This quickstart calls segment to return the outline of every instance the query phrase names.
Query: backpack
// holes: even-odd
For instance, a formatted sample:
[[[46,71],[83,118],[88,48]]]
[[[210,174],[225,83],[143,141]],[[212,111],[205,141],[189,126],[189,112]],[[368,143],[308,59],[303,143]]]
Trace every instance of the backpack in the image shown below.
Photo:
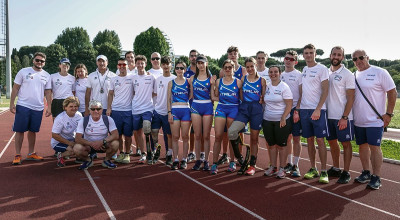
[[[110,130],[109,129],[109,123],[108,116],[104,115],[102,115],[103,121],[107,128],[109,134],[111,134]],[[85,116],[84,119],[83,123],[84,131],[84,133],[86,129],[89,121],[89,117],[91,116]]]

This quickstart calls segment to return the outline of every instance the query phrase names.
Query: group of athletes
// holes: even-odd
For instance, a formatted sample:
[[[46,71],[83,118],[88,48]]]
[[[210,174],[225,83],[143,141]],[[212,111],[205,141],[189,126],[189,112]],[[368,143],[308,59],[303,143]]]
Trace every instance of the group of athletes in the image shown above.
[[[10,111],[16,114],[13,129],[16,133],[16,155],[12,164],[21,164],[21,150],[24,134],[28,131],[29,153],[26,160],[43,160],[34,151],[36,134],[39,130],[44,108],[44,95],[51,108],[46,109],[46,116],[53,115],[53,122],[51,145],[56,154],[58,166],[65,166],[65,160],[71,156],[76,156],[76,162],[81,163],[79,170],[91,167],[98,153],[107,153],[101,165],[108,168],[116,168],[116,163],[130,163],[133,135],[137,146],[136,154],[139,158],[139,163],[156,164],[160,156],[159,131],[162,127],[166,154],[166,163],[173,169],[186,169],[189,162],[194,161],[193,170],[204,170],[214,175],[218,173],[218,166],[228,162],[228,172],[236,172],[236,164],[241,165],[238,174],[255,175],[259,135],[262,128],[267,144],[270,164],[263,175],[284,178],[286,174],[300,178],[299,160],[301,151],[300,135],[306,138],[311,167],[303,177],[307,179],[319,178],[320,183],[329,183],[329,177],[338,177],[337,183],[346,184],[352,179],[349,172],[352,156],[352,147],[350,141],[356,137],[363,169],[361,175],[355,178],[355,182],[368,183],[367,188],[377,189],[381,186],[380,169],[383,160],[380,145],[384,128],[389,124],[392,117],[397,93],[392,79],[387,71],[369,64],[369,58],[364,50],[356,50],[351,54],[357,70],[353,75],[342,63],[345,58],[344,49],[339,46],[333,47],[330,54],[331,65],[330,69],[315,61],[316,49],[311,43],[302,48],[306,66],[302,72],[295,69],[298,59],[297,51],[288,50],[284,58],[284,69],[276,65],[265,67],[268,55],[260,50],[255,57],[246,58],[242,67],[239,63],[239,49],[233,46],[227,49],[228,59],[224,61],[218,78],[209,71],[207,57],[192,49],[189,54],[190,66],[179,60],[173,65],[171,59],[156,52],[151,55],[152,68],[146,72],[147,57],[129,51],[118,61],[116,74],[108,70],[108,58],[102,54],[96,58],[97,70],[89,75],[84,64],[75,65],[74,76],[68,73],[71,64],[68,58],[60,59],[59,72],[49,75],[43,68],[47,56],[42,53],[35,53],[32,67],[22,69],[16,76],[11,96]],[[327,150],[324,141],[325,137],[329,143],[334,166],[327,170]],[[215,134],[212,161],[209,157],[211,147],[210,134],[213,122]],[[250,145],[244,143],[242,135],[249,124]],[[315,139],[318,145],[321,172],[317,171]],[[340,149],[338,141],[343,145],[343,171],[339,167]],[[179,155],[179,142],[181,138],[183,149]],[[174,65],[175,75],[170,72]],[[17,106],[13,104],[17,95]],[[218,102],[214,112],[214,102]],[[230,152],[228,157],[228,144]]]

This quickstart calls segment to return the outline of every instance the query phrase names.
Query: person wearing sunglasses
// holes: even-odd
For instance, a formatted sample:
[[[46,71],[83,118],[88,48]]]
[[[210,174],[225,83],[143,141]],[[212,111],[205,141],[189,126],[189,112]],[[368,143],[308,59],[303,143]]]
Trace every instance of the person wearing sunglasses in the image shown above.
[[[325,104],[328,93],[329,85],[329,72],[327,67],[315,61],[316,51],[315,45],[307,44],[303,49],[303,56],[306,62],[306,66],[303,68],[302,77],[302,96],[300,101],[300,120],[302,128],[302,136],[307,139],[308,148],[308,153],[310,160],[311,167],[308,172],[304,175],[304,179],[312,179],[320,176],[319,182],[327,184],[329,180],[326,167],[327,159],[327,152],[324,138],[330,134],[327,125],[326,104]],[[316,165],[316,151],[314,142],[315,140],[315,136],[318,146],[319,157],[321,162],[321,174],[319,174]]]
[[[117,67],[119,71],[119,75],[111,79],[110,87],[108,97],[108,105],[106,115],[111,117],[114,121],[118,130],[119,138],[119,147],[120,153],[115,160],[115,162],[127,164],[130,163],[130,150],[132,142],[132,132],[133,128],[132,119],[132,110],[133,88],[133,84],[132,75],[128,75],[128,64],[126,59],[120,58],[117,63]]]
[[[108,97],[111,79],[117,75],[108,69],[108,58],[104,55],[100,55],[96,58],[97,70],[89,74],[87,88],[85,96],[85,106],[89,107],[88,106],[90,100],[97,100],[102,102],[102,106],[107,107],[108,103]],[[89,109],[86,109],[85,116],[89,115]],[[107,109],[103,109],[102,114],[106,114]]]
[[[156,78],[157,78],[163,74],[163,71],[161,67],[161,57],[160,53],[156,52],[153,52],[151,55],[151,60],[152,68],[149,70],[147,71],[150,73]]]
[[[160,155],[161,146],[158,141],[158,137],[160,128],[162,127],[164,137],[167,136],[167,141],[164,140],[165,147],[166,153],[166,165],[173,165],[172,158],[173,153],[172,146],[172,141],[171,130],[170,125],[168,121],[168,109],[167,105],[168,87],[169,82],[175,79],[176,77],[175,75],[171,75],[172,62],[170,57],[164,55],[161,59],[161,67],[163,71],[163,75],[159,76],[155,81],[154,85],[153,92],[156,96],[156,101],[155,108],[153,112],[153,116],[151,128],[152,130],[152,137],[156,150],[152,163],[156,164]]]
[[[213,164],[210,173],[214,175],[218,173],[218,158],[221,148],[221,143],[225,132],[224,131],[225,127],[229,128],[234,120],[238,112],[238,108],[240,100],[239,94],[242,86],[242,81],[233,76],[234,72],[235,63],[229,59],[224,61],[222,67],[225,73],[223,78],[217,79],[215,89],[214,91],[216,99],[213,101],[219,101],[215,111],[214,116],[214,122],[215,140],[213,150]]]
[[[191,116],[189,100],[190,100],[190,88],[189,84],[188,79],[184,77],[184,72],[186,68],[186,64],[182,61],[178,61],[175,65],[175,70],[177,77],[173,80],[168,83],[168,95],[167,99],[168,117],[168,121],[170,124],[172,135],[172,143],[173,155],[174,161],[170,169],[186,169],[189,157],[188,153],[189,143],[189,129],[191,126]],[[179,164],[179,146],[178,142],[181,135],[182,136],[183,148],[183,153]]]
[[[294,68],[298,61],[298,56],[297,52],[293,50],[290,50],[285,53],[284,64],[285,68],[283,73],[281,75],[281,80],[286,83],[289,87],[292,93],[293,97],[293,102],[292,109],[290,113],[290,119],[292,126],[291,134],[289,136],[287,142],[286,152],[287,156],[287,164],[284,171],[294,177],[299,177],[301,176],[299,168],[299,161],[301,150],[301,144],[300,140],[301,132],[301,126],[298,109],[300,108],[297,105],[301,96],[301,88],[302,76],[301,72]]]
[[[106,153],[105,157],[101,165],[106,168],[113,169],[117,167],[111,160],[112,156],[118,151],[119,145],[118,136],[118,131],[114,120],[110,117],[102,114],[103,110],[102,103],[96,100],[91,100],[88,105],[90,115],[83,118],[79,121],[76,131],[75,144],[73,148],[75,155],[85,161],[83,162],[79,168],[81,170],[87,169],[93,165],[93,155],[99,153]]]
[[[265,65],[268,59],[268,54],[263,51],[258,51],[256,54],[256,62],[257,60],[256,70],[259,75],[266,80],[267,83],[270,82],[269,74],[268,73],[269,69]]]
[[[394,114],[394,110],[397,95],[396,86],[388,71],[382,68],[375,66],[369,64],[369,58],[365,50],[357,50],[352,53],[352,59],[357,69],[355,73],[356,82],[358,82],[359,87],[357,86],[355,90],[355,99],[353,107],[353,111],[355,130],[355,136],[357,145],[359,145],[359,152],[363,170],[360,176],[355,178],[355,182],[362,183],[369,182],[367,188],[378,190],[381,186],[380,174],[383,161],[382,151],[380,147],[384,128],[388,126]],[[371,104],[380,116],[379,118],[368,102],[365,100],[368,99]],[[372,172],[370,170],[370,163],[369,159],[371,160]],[[361,90],[365,94],[365,98],[362,94]]]
[[[28,147],[29,145],[27,160],[33,160],[38,161],[43,160],[43,157],[37,155],[34,150],[35,148],[36,133],[39,132],[43,114],[44,106],[44,96],[46,97],[47,105],[45,116],[48,117],[51,115],[51,79],[50,74],[46,72],[43,68],[45,66],[46,56],[44,53],[36,52],[33,57],[33,66],[21,69],[15,77],[14,83],[11,94],[10,103],[10,112],[15,114],[13,129],[15,133],[15,144],[16,154],[12,163],[13,165],[21,164],[21,150],[25,132],[28,132]],[[17,96],[18,98],[16,105],[14,103]]]
[[[124,56],[125,56],[125,60],[126,60],[128,65],[127,66],[127,75],[128,75],[132,74],[137,75],[137,68],[135,66],[135,55],[133,51],[127,51]],[[119,69],[117,69],[116,74],[117,75],[121,74],[120,73]]]
[[[332,157],[333,165],[328,171],[328,177],[339,177],[336,183],[341,183],[343,184],[348,183],[351,179],[349,172],[351,159],[352,159],[352,147],[350,141],[354,139],[354,129],[352,108],[353,106],[355,91],[355,82],[353,74],[341,63],[345,58],[344,48],[340,46],[336,46],[331,49],[330,57],[331,65],[329,69],[329,93],[327,99],[328,119],[329,135],[326,139],[328,140]],[[343,159],[344,163],[343,173],[340,169],[340,146],[339,148],[338,139],[340,141],[343,147],[344,153]]]
[[[70,68],[71,64],[68,58],[61,58],[59,65],[59,72],[52,74],[51,73],[52,89],[52,96],[53,98],[51,107],[52,111],[53,122],[57,115],[64,111],[63,106],[63,102],[65,98],[73,96],[75,92],[75,77],[68,73]]]

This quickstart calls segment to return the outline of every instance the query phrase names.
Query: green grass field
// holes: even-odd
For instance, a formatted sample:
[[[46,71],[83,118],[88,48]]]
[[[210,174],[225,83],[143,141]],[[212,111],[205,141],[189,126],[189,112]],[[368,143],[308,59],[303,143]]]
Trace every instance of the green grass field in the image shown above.
[[[389,125],[390,128],[396,128],[400,129],[400,98],[397,98],[396,100],[396,104],[394,112],[395,116],[392,119],[390,124]]]

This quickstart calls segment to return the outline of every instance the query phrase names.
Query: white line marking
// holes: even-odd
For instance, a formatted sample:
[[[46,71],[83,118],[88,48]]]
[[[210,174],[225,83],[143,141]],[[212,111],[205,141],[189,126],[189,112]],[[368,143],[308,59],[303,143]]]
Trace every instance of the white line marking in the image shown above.
[[[5,110],[1,112],[0,111],[0,115],[4,114],[10,110],[8,109],[6,110]]]
[[[2,157],[5,151],[6,151],[14,137],[16,133],[14,132],[13,136],[11,137],[6,145],[0,154],[0,159]]]
[[[94,181],[90,174],[87,170],[84,170],[84,171],[92,186],[101,202],[107,213],[111,220],[116,220],[116,218],[101,193]]]

